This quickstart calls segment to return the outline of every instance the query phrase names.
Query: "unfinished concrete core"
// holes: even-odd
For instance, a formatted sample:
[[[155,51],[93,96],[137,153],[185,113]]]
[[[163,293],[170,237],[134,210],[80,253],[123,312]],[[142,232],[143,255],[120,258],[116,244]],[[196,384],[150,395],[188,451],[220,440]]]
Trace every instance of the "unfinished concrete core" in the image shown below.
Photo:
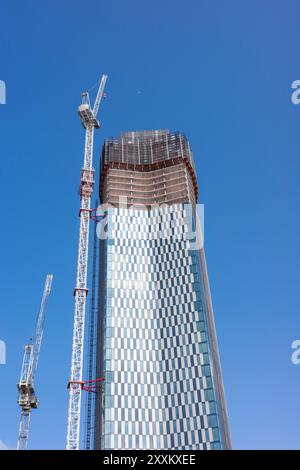
[[[132,132],[122,133],[119,138],[111,138],[106,141],[103,148],[101,161],[100,198],[101,203],[109,203],[115,206],[120,205],[120,198],[127,197],[127,205],[142,205],[147,207],[159,204],[172,204],[186,202],[197,203],[198,191],[193,158],[189,144],[185,136],[181,133],[171,133],[167,130]]]

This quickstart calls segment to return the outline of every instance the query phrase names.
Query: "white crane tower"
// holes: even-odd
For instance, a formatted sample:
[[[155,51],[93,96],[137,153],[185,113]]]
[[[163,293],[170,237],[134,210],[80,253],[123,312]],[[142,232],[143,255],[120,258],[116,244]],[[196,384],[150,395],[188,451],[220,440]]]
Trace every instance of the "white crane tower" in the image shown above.
[[[49,273],[46,278],[44,289],[37,321],[34,340],[25,346],[20,381],[17,385],[19,393],[18,403],[21,408],[21,415],[19,429],[17,449],[20,450],[27,450],[29,433],[30,417],[31,410],[38,407],[38,400],[36,395],[34,382],[42,339],[44,326],[46,305],[49,294],[50,294],[53,276]]]
[[[94,183],[93,154],[93,145],[94,129],[100,127],[100,123],[97,119],[98,110],[103,96],[107,75],[102,75],[94,106],[95,107],[91,108],[89,96],[88,92],[83,93],[83,99],[81,104],[78,109],[78,114],[83,126],[86,130],[85,137],[84,163],[81,175],[80,193],[81,205],[79,213],[80,219],[80,226],[78,252],[76,284],[74,294],[75,300],[72,352],[70,381],[68,385],[69,391],[68,421],[66,450],[79,450],[80,440],[81,394],[84,383],[82,380],[84,341],[84,334],[86,310],[86,299],[88,291],[87,284],[88,260],[89,227],[91,212],[91,199]]]

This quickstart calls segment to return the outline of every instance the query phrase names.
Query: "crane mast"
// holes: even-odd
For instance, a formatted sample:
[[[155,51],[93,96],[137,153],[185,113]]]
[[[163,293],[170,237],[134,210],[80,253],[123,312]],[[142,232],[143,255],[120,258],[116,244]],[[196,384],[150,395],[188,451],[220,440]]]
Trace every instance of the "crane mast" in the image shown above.
[[[71,368],[70,380],[68,385],[69,391],[68,420],[66,450],[78,450],[80,443],[81,394],[83,382],[82,381],[84,343],[84,334],[86,310],[86,299],[88,291],[87,284],[88,260],[89,228],[91,209],[91,199],[94,183],[93,154],[93,147],[94,129],[100,127],[100,123],[97,119],[97,114],[103,95],[107,76],[103,75],[101,79],[99,87],[93,108],[91,108],[89,96],[88,92],[83,93],[83,99],[81,104],[78,109],[78,114],[83,126],[86,130],[85,137],[84,162],[81,174],[80,192],[81,204],[79,213],[80,219],[80,224],[77,267],[76,284],[74,292],[75,301]]]
[[[49,273],[46,277],[41,304],[37,320],[35,335],[33,342],[32,341],[24,347],[24,353],[20,380],[17,386],[19,392],[18,403],[21,409],[21,415],[19,429],[17,449],[20,450],[27,450],[28,445],[30,418],[31,410],[38,407],[38,400],[36,395],[34,382],[35,380],[35,373],[37,369],[38,361],[41,345],[43,333],[47,300],[51,291],[51,288],[53,276]]]

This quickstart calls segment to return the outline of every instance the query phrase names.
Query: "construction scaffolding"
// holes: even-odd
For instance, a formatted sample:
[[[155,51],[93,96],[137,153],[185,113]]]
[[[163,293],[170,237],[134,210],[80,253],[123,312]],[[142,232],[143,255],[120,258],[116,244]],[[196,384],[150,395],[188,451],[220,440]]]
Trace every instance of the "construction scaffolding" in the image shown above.
[[[122,133],[120,138],[111,138],[106,141],[103,148],[101,163],[100,196],[101,202],[108,202],[115,206],[119,206],[120,196],[127,198],[128,205],[142,205],[148,207],[157,204],[172,204],[191,201],[196,204],[198,196],[198,190],[193,156],[188,142],[183,133],[171,133],[167,130],[132,132]]]
[[[152,131],[125,132],[121,134],[119,138],[112,137],[106,140],[102,155],[102,170],[110,163],[115,162],[133,164],[137,165],[150,164],[163,161],[171,160],[179,157],[183,159],[187,159],[194,168],[194,162],[191,150],[190,145],[184,134],[179,132],[171,132],[168,130],[156,130]]]

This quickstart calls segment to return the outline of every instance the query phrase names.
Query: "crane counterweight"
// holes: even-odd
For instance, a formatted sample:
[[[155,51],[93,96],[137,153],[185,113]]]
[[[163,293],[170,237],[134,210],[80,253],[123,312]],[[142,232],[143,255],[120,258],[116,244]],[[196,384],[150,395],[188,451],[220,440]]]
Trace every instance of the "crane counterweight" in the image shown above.
[[[88,103],[82,103],[78,108],[78,114],[81,121],[85,129],[90,125],[95,126],[93,127],[98,128],[100,127],[100,123],[99,122],[94,115],[93,112],[90,107]]]

